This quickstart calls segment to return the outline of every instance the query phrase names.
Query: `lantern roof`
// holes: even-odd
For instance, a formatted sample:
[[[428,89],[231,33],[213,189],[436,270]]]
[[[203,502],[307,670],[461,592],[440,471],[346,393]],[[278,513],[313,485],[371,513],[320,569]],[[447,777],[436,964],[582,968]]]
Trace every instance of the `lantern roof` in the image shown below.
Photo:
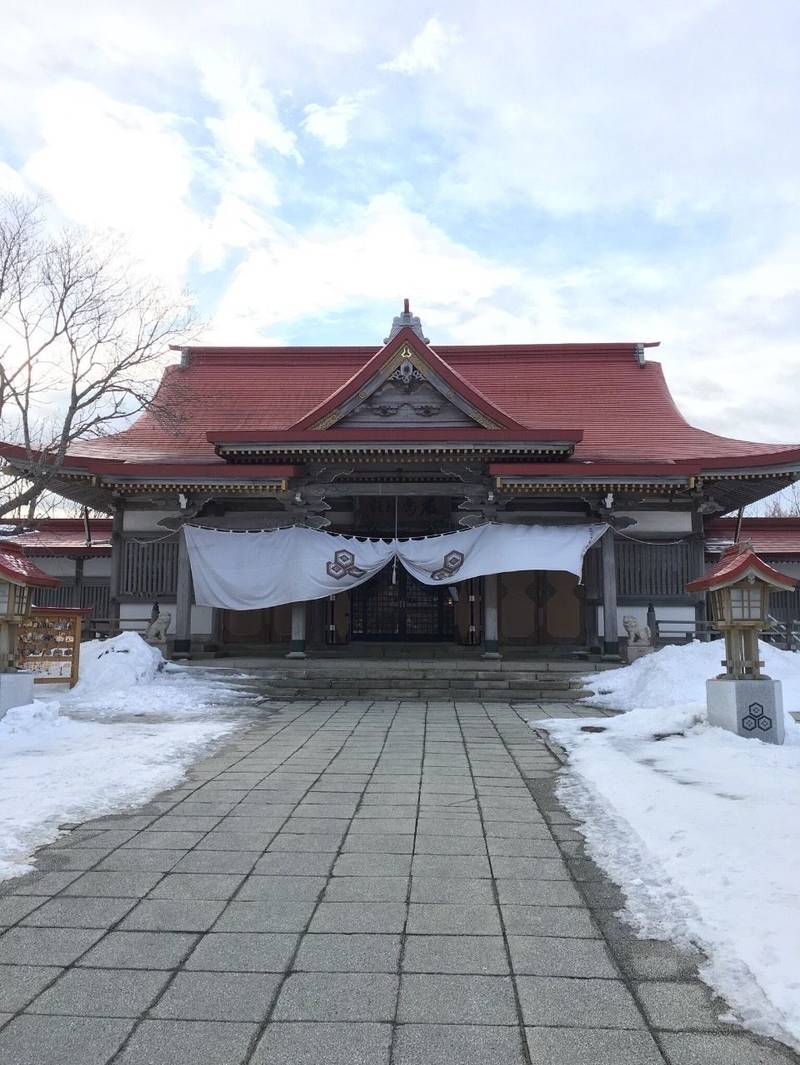
[[[59,580],[46,573],[29,560],[18,545],[7,541],[0,541],[0,579],[22,586],[55,587],[59,585]]]
[[[756,554],[751,541],[743,541],[733,545],[705,575],[688,583],[686,587],[689,592],[696,592],[714,590],[732,585],[750,577],[757,578],[778,590],[794,590],[797,580],[775,569]]]

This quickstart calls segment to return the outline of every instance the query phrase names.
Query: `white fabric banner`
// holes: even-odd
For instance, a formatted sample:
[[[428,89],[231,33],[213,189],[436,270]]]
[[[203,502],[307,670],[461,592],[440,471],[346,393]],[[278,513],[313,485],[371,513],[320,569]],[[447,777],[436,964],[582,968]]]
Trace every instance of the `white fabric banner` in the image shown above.
[[[255,532],[231,532],[184,525],[197,605],[239,610],[248,610],[322,598],[363,584],[396,556],[409,572],[425,585],[448,585],[483,575],[521,570],[565,570],[581,578],[584,554],[609,529],[606,524],[553,526],[506,524],[489,524],[472,529],[411,540],[373,540],[333,534],[301,527]]]

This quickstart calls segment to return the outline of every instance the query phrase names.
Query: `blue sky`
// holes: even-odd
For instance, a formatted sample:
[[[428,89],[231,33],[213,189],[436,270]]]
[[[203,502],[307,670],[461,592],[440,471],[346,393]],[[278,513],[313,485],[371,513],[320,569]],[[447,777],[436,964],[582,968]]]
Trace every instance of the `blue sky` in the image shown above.
[[[629,0],[424,3],[276,3],[86,0],[80,5],[6,1],[0,55],[0,189],[47,196],[53,222],[122,230],[147,271],[196,293],[208,340],[217,343],[379,343],[406,295],[435,343],[662,340],[658,353],[679,404],[692,422],[729,435],[800,442],[797,395],[800,378],[800,217],[798,128],[800,7],[794,0],[673,0],[664,6]]]

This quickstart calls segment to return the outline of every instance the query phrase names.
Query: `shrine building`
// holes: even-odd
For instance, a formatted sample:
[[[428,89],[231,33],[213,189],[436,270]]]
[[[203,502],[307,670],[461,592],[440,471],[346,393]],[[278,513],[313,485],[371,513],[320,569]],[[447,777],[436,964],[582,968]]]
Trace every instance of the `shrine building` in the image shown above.
[[[112,516],[109,603],[111,628],[142,628],[154,602],[173,615],[170,633],[179,654],[201,647],[283,654],[291,644],[313,651],[366,643],[463,645],[491,651],[618,650],[623,617],[657,618],[662,635],[680,636],[704,617],[704,601],[685,592],[687,583],[705,571],[706,524],[721,516],[778,491],[800,476],[800,446],[754,443],[720,436],[692,427],[681,417],[648,343],[469,345],[432,345],[406,304],[382,346],[237,348],[194,346],[181,349],[179,364],[166,368],[154,407],[117,435],[74,443],[52,487],[59,494]],[[195,605],[183,524],[243,531],[301,526],[364,537],[418,537],[495,523],[573,525],[599,522],[613,526],[586,554],[582,581],[571,572],[538,570],[505,572],[498,557],[496,574],[435,588],[390,565],[358,588],[306,602],[240,612]],[[19,473],[40,459],[16,445],[1,444],[0,455]]]

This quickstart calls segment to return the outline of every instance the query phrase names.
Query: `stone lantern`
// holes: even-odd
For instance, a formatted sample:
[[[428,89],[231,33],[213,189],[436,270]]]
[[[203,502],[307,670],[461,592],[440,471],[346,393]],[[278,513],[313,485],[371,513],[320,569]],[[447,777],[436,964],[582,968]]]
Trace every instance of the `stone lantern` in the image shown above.
[[[784,727],[781,683],[761,674],[758,645],[759,632],[769,627],[769,594],[771,589],[782,591],[792,590],[796,583],[794,579],[774,569],[755,554],[752,543],[745,542],[733,545],[703,577],[687,584],[688,592],[708,592],[713,624],[724,635],[726,654],[724,661],[725,672],[707,682],[708,723],[726,728],[744,737],[753,737],[777,744],[784,742]]]
[[[20,547],[8,541],[0,541],[0,718],[10,707],[28,704],[33,700],[33,674],[16,670],[18,627],[29,616],[31,608],[32,589],[39,587],[53,587],[59,584],[58,580],[43,572],[26,557]]]

